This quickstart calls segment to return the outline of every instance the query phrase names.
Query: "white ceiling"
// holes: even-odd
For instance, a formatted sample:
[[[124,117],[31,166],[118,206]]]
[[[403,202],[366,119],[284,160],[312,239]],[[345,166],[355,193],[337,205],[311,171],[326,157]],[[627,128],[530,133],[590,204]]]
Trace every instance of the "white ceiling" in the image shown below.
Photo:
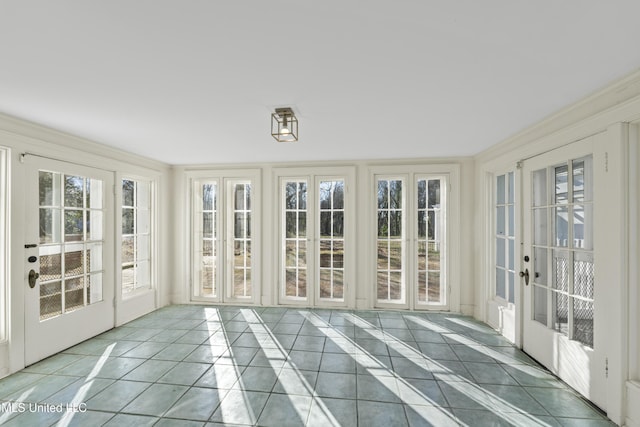
[[[460,156],[479,152],[640,67],[640,0],[364,0],[236,0],[0,0],[0,111],[172,164]],[[270,113],[278,106],[292,106],[300,121],[300,141],[295,144],[277,144],[270,135]]]

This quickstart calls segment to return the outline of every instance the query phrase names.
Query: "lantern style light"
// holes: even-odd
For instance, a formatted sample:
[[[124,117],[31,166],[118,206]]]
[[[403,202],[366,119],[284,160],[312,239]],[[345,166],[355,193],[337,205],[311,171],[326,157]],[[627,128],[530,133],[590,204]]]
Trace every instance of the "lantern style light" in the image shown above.
[[[279,142],[296,142],[298,139],[298,120],[290,107],[286,107],[284,108],[276,108],[274,113],[271,116],[271,135]]]

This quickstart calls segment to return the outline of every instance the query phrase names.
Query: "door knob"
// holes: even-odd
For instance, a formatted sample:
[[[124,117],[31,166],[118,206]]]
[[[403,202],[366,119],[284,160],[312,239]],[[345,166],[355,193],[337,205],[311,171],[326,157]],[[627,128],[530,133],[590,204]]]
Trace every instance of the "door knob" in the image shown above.
[[[39,272],[38,274],[34,269],[30,270],[28,277],[28,281],[30,288],[34,288],[36,284],[36,281],[39,277]]]
[[[524,273],[523,271],[519,272],[519,275],[520,277],[525,279],[525,285],[527,285],[528,287],[529,281],[529,273],[528,269],[525,269]]]

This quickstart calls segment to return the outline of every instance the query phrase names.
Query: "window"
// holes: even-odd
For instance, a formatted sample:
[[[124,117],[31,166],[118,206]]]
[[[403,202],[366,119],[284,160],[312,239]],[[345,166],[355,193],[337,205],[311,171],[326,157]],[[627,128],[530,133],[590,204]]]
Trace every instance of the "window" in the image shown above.
[[[121,257],[122,279],[122,294],[126,296],[138,290],[151,288],[151,183],[147,181],[130,179],[122,179],[122,246]]]
[[[515,189],[514,172],[509,172],[496,177],[495,194],[495,245],[496,249],[495,258],[495,296],[511,303],[515,302],[514,288],[515,284],[515,215],[514,207]]]
[[[7,257],[8,249],[8,201],[8,189],[7,185],[8,177],[7,150],[0,148],[0,342],[6,340],[6,305],[7,287],[9,282]]]

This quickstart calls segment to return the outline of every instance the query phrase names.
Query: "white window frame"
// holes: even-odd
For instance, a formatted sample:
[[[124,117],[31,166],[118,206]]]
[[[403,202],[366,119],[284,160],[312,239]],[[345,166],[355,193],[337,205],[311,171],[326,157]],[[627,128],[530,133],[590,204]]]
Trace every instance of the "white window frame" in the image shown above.
[[[136,287],[136,283],[137,279],[134,266],[134,279],[133,289],[128,292],[124,292],[122,277],[123,264],[122,261],[122,246],[123,238],[121,221],[118,228],[119,254],[119,292],[122,300],[130,299],[139,295],[153,290],[156,277],[155,268],[156,239],[155,226],[155,183],[153,179],[138,176],[128,175],[123,175],[118,180],[120,191],[119,199],[120,217],[120,222],[122,219],[122,215],[124,207],[122,199],[122,183],[126,180],[135,182],[134,199],[134,205],[125,207],[129,208],[133,207],[134,213],[134,240],[136,242],[139,234],[137,228],[138,218],[136,214],[140,208],[137,202],[137,187],[139,183],[148,185],[148,206],[149,216],[148,233],[149,244],[148,259],[146,260],[149,264],[149,276],[147,285]],[[135,265],[138,261],[136,257],[137,250],[134,250],[134,257],[133,264]]]
[[[491,280],[492,298],[496,300],[501,306],[514,307],[516,299],[516,292],[519,278],[516,276],[517,262],[517,244],[518,216],[516,210],[517,187],[516,184],[516,171],[512,169],[493,173],[492,180],[491,203],[492,207],[491,216],[491,254],[490,256],[492,268],[491,273]],[[499,238],[506,242],[505,251],[505,265],[504,269],[505,277],[505,298],[502,297],[497,294],[497,270],[499,267],[497,264],[497,247],[498,233],[497,224],[498,218],[497,211],[498,207],[503,207],[505,211],[504,222],[505,220],[505,232],[504,236]],[[498,192],[497,179],[501,176],[505,176],[505,198],[504,203],[498,203]],[[513,176],[514,197],[511,203],[508,199],[509,173]],[[510,262],[508,242],[513,241],[514,250],[512,263],[514,268],[508,267]],[[509,287],[508,275],[511,271],[514,275],[513,295],[511,295]],[[509,205],[512,209],[514,229],[510,231],[509,224]]]
[[[257,169],[231,169],[227,170],[200,170],[187,172],[189,195],[190,216],[189,225],[189,239],[191,272],[189,292],[189,301],[194,302],[205,303],[256,304],[261,301],[261,244],[262,192],[261,171]],[[233,195],[230,189],[234,183],[247,183],[251,183],[251,273],[252,287],[251,296],[245,297],[234,297],[232,290],[233,266],[232,260],[233,230]],[[217,257],[215,262],[217,295],[212,297],[199,295],[194,291],[200,287],[201,267],[201,261],[199,257],[199,249],[202,239],[197,237],[202,235],[201,217],[202,213],[202,185],[215,182],[217,186],[217,217],[214,226],[217,237],[215,241]]]

